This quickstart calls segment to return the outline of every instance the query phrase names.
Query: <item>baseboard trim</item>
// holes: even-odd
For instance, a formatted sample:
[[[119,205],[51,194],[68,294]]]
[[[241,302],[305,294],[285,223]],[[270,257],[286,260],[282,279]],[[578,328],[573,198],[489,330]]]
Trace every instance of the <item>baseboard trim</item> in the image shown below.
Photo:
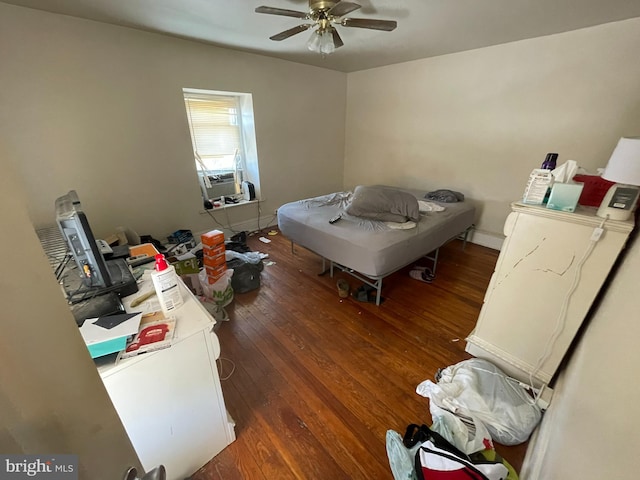
[[[470,239],[472,243],[496,250],[501,250],[504,241],[504,237],[492,233],[486,232],[479,230],[474,230]]]

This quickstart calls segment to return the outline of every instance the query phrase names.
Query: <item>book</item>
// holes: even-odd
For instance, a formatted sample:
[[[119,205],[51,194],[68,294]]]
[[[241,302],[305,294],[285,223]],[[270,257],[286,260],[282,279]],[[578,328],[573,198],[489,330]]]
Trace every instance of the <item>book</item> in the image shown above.
[[[138,332],[127,342],[125,348],[118,355],[117,360],[133,357],[145,353],[159,350],[170,347],[174,338],[176,323],[176,318],[172,316],[167,317],[161,312],[151,312],[142,316]]]

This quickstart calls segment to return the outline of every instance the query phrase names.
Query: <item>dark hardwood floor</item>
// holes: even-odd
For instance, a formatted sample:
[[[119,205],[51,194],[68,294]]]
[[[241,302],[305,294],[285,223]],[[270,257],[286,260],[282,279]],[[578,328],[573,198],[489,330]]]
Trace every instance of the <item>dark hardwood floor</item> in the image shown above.
[[[335,285],[338,278],[347,279],[353,291],[362,283],[344,273],[320,276],[321,262],[317,256],[297,245],[292,254],[290,242],[281,233],[271,237],[264,233],[248,237],[248,244],[254,250],[269,254],[261,279],[261,288],[248,293],[236,294],[233,304],[227,308],[230,320],[219,324],[216,330],[221,346],[219,368],[227,409],[236,422],[236,440],[193,476],[191,480],[270,479],[392,479],[385,448],[385,434],[389,428],[402,434],[409,423],[431,423],[428,400],[415,393],[416,386],[425,379],[434,379],[437,370],[471,357],[464,352],[465,338],[474,327],[497,257],[497,251],[471,244],[462,249],[462,242],[454,240],[441,249],[436,279],[428,284],[409,278],[410,266],[386,278],[383,289],[384,303],[380,306],[360,302],[352,298],[340,299]],[[526,448],[525,444],[514,447],[497,446],[497,450],[519,471]],[[257,240],[261,234],[273,241],[268,245]]]

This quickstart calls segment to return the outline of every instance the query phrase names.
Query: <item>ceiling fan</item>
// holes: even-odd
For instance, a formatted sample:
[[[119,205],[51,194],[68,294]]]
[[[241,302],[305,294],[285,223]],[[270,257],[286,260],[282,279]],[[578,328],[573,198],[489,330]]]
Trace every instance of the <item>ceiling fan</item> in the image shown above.
[[[362,7],[358,4],[339,0],[309,0],[309,11],[307,12],[264,6],[257,7],[254,12],[259,13],[293,17],[313,22],[302,24],[269,37],[273,41],[281,41],[309,29],[316,29],[307,43],[309,50],[324,54],[332,53],[344,44],[334,25],[388,31],[394,30],[397,26],[397,22],[390,20],[351,18],[345,18],[344,16]]]

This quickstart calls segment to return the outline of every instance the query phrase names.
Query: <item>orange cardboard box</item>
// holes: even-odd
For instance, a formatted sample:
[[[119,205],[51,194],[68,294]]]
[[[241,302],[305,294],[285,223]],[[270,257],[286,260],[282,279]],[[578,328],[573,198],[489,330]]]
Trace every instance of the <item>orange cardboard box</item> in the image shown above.
[[[203,244],[203,252],[204,256],[216,257],[217,256],[225,253],[226,249],[226,248],[224,243],[214,246],[208,246]]]
[[[205,233],[201,235],[201,241],[203,246],[207,246],[214,247],[224,243],[225,240],[223,231],[217,230],[212,230],[212,231]]]
[[[216,267],[205,267],[207,274],[207,278],[208,284],[213,284],[217,282],[225,273],[227,269],[226,264]]]
[[[205,267],[216,267],[220,265],[226,264],[226,257],[225,253],[224,253],[214,256],[203,255],[203,263]]]
[[[206,273],[210,276],[214,276],[222,274],[227,270],[226,264],[221,264],[223,265],[213,266],[205,266]]]
[[[207,283],[210,285],[212,285],[216,283],[223,275],[221,274],[217,276],[207,276]]]

